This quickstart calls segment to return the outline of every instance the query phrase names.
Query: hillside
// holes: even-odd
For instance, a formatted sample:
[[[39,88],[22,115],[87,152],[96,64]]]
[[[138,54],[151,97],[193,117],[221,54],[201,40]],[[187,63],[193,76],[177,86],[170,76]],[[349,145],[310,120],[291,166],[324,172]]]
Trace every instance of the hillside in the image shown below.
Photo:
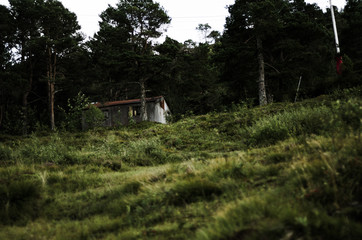
[[[285,239],[362,239],[362,157],[361,131],[362,109],[361,89],[351,89],[328,96],[324,96],[298,103],[277,103],[262,107],[252,108],[244,104],[234,105],[230,111],[199,116],[190,116],[169,125],[146,123],[113,129],[98,129],[76,133],[59,132],[52,134],[39,131],[27,137],[0,135],[0,239]]]

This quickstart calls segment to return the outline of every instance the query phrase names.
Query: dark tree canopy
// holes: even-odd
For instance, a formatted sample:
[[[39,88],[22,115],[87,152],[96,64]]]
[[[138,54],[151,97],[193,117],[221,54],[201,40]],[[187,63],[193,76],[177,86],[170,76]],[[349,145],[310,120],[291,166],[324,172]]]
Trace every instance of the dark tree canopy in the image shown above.
[[[320,86],[330,75],[332,70],[331,59],[333,59],[333,46],[331,29],[327,29],[329,22],[329,16],[324,14],[316,5],[307,4],[303,1],[298,0],[294,1],[277,0],[263,1],[252,1],[238,0],[229,9],[231,14],[226,23],[226,30],[222,39],[223,44],[221,48],[217,59],[222,62],[223,81],[227,82],[231,89],[238,89],[239,92],[233,91],[233,95],[230,95],[231,100],[236,101],[247,98],[255,98],[257,90],[253,81],[257,78],[257,51],[255,42],[258,36],[263,40],[263,53],[265,61],[266,86],[269,100],[290,100],[293,92],[289,86],[297,86],[299,77],[303,75],[303,83],[310,96],[320,90]]]
[[[360,77],[362,73],[362,50],[361,46],[362,38],[362,1],[358,0],[348,0],[344,10],[341,15],[341,20],[345,24],[342,29],[341,40],[341,46],[343,58],[345,64],[344,68],[346,76],[342,80],[346,87],[347,86],[354,86],[360,83]]]
[[[226,110],[234,103],[264,104],[276,101],[294,101],[299,80],[301,80],[299,98],[313,97],[340,88],[359,85],[362,73],[362,53],[360,45],[362,33],[361,0],[348,0],[345,8],[341,11],[335,10],[343,61],[341,75],[336,74],[336,56],[330,8],[324,13],[316,4],[308,4],[303,0],[237,0],[227,8],[230,14],[225,23],[225,31],[221,33],[214,31],[208,23],[201,23],[194,26],[203,34],[204,40],[202,44],[189,40],[182,43],[168,37],[161,43],[159,37],[164,34],[171,19],[164,8],[155,0],[121,0],[115,5],[100,11],[99,31],[86,42],[82,37],[76,15],[67,9],[57,0],[9,0],[10,7],[0,5],[0,131],[15,134],[25,134],[45,126],[52,128],[62,126],[66,129],[73,113],[79,119],[80,113],[75,113],[73,109],[82,109],[86,99],[96,102],[141,98],[144,113],[146,97],[164,95],[175,117],[189,113],[201,114],[216,110]],[[72,120],[72,126],[80,126]]]

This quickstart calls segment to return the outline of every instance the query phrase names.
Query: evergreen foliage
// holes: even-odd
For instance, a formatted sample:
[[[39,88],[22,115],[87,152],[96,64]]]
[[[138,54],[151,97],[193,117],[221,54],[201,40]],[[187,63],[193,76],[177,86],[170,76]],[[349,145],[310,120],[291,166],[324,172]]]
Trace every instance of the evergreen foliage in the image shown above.
[[[168,36],[163,43],[155,44],[157,38],[162,34],[171,20],[164,8],[152,0],[132,1],[120,0],[116,6],[110,6],[100,13],[100,29],[93,37],[86,41],[82,38],[75,14],[66,9],[58,0],[11,0],[9,8],[1,5],[0,32],[1,51],[0,92],[0,131],[10,133],[27,135],[45,124],[52,129],[70,121],[63,110],[68,108],[68,99],[74,99],[80,91],[92,102],[101,102],[164,95],[176,121],[184,115],[203,114],[213,111],[231,109],[232,105],[245,102],[256,106],[260,97],[270,103],[275,102],[294,101],[299,79],[301,83],[298,99],[313,97],[336,90],[360,85],[361,73],[360,63],[362,58],[359,46],[360,12],[361,2],[356,0],[347,1],[346,8],[336,14],[341,43],[343,63],[341,76],[336,74],[333,34],[329,8],[325,13],[316,4],[308,4],[302,0],[277,0],[259,1],[237,0],[229,8],[230,16],[226,19],[225,30],[222,34],[212,30],[208,22],[194,26],[204,34],[204,43],[197,43],[190,40],[180,43]],[[261,94],[260,79],[265,79],[265,93]],[[72,130],[80,129],[79,124],[73,125]]]

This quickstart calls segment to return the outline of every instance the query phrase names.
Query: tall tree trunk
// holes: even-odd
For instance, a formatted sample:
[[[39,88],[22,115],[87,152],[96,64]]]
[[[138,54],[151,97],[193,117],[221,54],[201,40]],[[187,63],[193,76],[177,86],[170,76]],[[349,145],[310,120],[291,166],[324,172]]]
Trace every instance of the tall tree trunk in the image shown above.
[[[146,80],[145,79],[141,79],[140,81],[141,93],[141,121],[147,121],[147,117],[146,104],[146,89],[145,84]]]
[[[22,103],[23,121],[23,127],[22,131],[23,135],[25,135],[27,134],[28,126],[28,97],[30,93],[32,88],[33,78],[34,65],[30,59],[30,74],[27,87],[26,88],[24,93],[23,94]]]
[[[258,36],[256,37],[257,41],[258,60],[259,68],[259,78],[257,82],[258,82],[259,98],[259,103],[261,106],[266,105],[267,105],[267,99],[265,85],[265,80],[264,61],[263,50],[262,41],[260,37]]]
[[[50,126],[52,131],[56,130],[55,129],[55,122],[54,105],[54,82],[52,82],[52,79],[49,79],[48,82],[48,92],[49,104],[48,102],[49,112]]]
[[[0,90],[0,130],[2,126],[2,123],[4,112],[5,105],[3,101],[2,93]]]
[[[55,129],[55,121],[54,108],[55,90],[55,86],[56,66],[56,55],[55,51],[54,54],[51,49],[52,48],[48,48],[48,69],[47,73],[48,83],[48,101],[49,117],[51,130],[54,131]],[[53,58],[54,55],[54,60]]]
[[[28,97],[29,93],[26,89],[26,91],[23,95],[22,100],[22,130],[22,134],[25,135],[27,134],[28,122]]]

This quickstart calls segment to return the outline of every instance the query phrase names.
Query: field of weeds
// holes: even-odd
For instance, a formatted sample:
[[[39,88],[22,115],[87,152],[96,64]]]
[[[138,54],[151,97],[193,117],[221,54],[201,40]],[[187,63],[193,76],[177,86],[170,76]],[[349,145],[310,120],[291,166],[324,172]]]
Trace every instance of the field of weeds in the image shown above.
[[[115,129],[99,129],[76,133],[59,132],[50,134],[38,132],[26,137],[0,135],[0,239],[286,239],[362,239],[362,146],[361,133],[362,109],[361,90],[353,89],[347,92],[321,97],[295,104],[285,103],[272,104],[265,107],[250,108],[245,105],[237,105],[230,111],[186,118],[168,125],[146,123]]]

